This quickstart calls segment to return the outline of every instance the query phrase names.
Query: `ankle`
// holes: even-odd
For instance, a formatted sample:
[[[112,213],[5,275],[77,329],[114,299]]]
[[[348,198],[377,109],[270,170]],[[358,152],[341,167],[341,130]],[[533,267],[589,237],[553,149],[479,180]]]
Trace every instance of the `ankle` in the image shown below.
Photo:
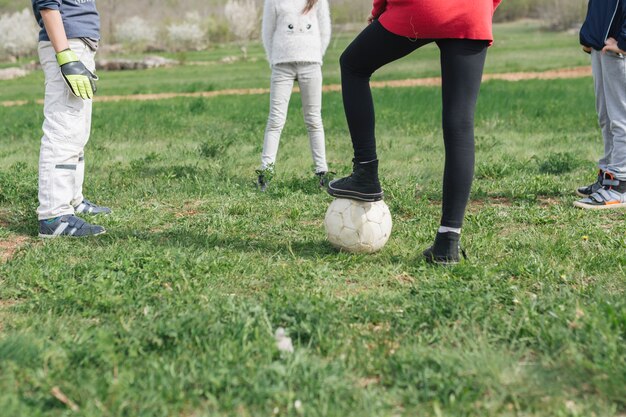
[[[461,228],[456,228],[445,226],[440,226],[438,230],[438,233],[446,233],[450,232],[455,233],[460,235],[461,233]]]
[[[622,193],[626,193],[626,180],[622,180],[616,179],[614,175],[608,172],[605,172],[603,182],[602,180],[602,185],[617,192]]]

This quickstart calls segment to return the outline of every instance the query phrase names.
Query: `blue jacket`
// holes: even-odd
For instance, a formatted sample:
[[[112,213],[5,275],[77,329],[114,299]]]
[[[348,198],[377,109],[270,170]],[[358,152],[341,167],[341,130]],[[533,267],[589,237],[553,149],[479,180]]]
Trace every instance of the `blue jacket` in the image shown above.
[[[626,7],[625,0],[589,0],[587,15],[580,32],[580,44],[600,51],[605,45],[605,40],[610,37],[616,39],[620,49],[626,51]]]
[[[96,0],[31,0],[34,14],[41,28],[39,36],[40,41],[45,41],[49,40],[41,15],[40,10],[45,9],[59,10],[61,14],[66,34],[68,39],[75,38],[88,38],[100,40],[100,25],[99,16],[96,7]]]

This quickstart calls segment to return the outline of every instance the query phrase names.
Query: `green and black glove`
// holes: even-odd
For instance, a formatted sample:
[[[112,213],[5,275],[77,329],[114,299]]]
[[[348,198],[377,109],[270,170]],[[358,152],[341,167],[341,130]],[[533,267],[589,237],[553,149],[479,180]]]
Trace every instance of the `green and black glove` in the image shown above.
[[[56,58],[61,70],[62,75],[66,83],[74,95],[83,99],[91,99],[96,91],[96,82],[99,78],[86,68],[84,64],[80,61],[75,53],[70,49],[66,49],[56,54]]]

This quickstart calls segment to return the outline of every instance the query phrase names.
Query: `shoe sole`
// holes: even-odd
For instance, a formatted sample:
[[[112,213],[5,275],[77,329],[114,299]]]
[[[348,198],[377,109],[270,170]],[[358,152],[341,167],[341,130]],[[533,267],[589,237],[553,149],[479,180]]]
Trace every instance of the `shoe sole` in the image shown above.
[[[38,236],[40,238],[49,239],[62,237],[79,238],[84,238],[101,235],[106,233],[106,229],[101,232],[97,233],[91,235],[81,236],[63,234],[59,235],[55,235],[43,234],[39,233]]]
[[[579,202],[581,201],[577,201],[572,204],[576,207],[593,210],[602,210],[611,209],[626,208],[626,203],[607,204],[601,205],[595,205]]]
[[[366,194],[353,191],[335,189],[329,184],[327,191],[331,196],[339,198],[346,198],[360,201],[369,202],[374,202],[383,200],[384,192],[373,194]]]
[[[427,263],[436,265],[441,266],[452,266],[457,265],[461,262],[459,261],[439,261],[430,259],[425,257],[425,259]]]
[[[428,263],[431,264],[443,266],[449,266],[456,265],[460,263],[460,259],[456,260],[439,260],[430,256],[423,254],[422,255],[423,259]]]

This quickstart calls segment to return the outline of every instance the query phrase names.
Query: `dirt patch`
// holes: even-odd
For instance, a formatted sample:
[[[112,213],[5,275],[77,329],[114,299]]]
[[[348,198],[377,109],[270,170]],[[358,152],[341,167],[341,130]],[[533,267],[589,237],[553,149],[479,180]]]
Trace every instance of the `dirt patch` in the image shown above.
[[[201,209],[202,201],[187,201],[183,203],[182,208],[178,209],[175,214],[174,214],[176,218],[191,217],[195,216],[204,212]]]
[[[168,99],[184,97],[193,98],[208,98],[222,96],[253,95],[268,94],[269,88],[250,88],[248,89],[229,89],[206,92],[180,93],[139,94],[129,95],[97,96],[93,101],[100,102],[137,101],[146,101]],[[484,74],[483,81],[498,80],[513,82],[525,80],[543,80],[579,78],[591,76],[591,66],[552,70],[541,72],[523,72],[492,74]],[[371,81],[372,88],[384,88],[427,87],[437,86],[441,84],[441,77],[382,81]],[[8,107],[24,105],[30,102],[26,100],[0,101],[1,106]],[[330,84],[323,87],[324,92],[334,92],[341,91],[341,84]],[[42,104],[44,100],[36,100],[36,104]],[[298,88],[294,88],[294,92],[299,92]]]
[[[357,381],[357,386],[360,388],[367,388],[373,385],[377,385],[381,382],[381,378],[378,376],[373,376],[375,377],[371,377],[359,378]]]
[[[413,285],[416,281],[416,279],[412,276],[406,273],[402,273],[402,274],[395,276],[395,279],[399,284],[404,285]]]
[[[265,88],[253,88],[251,89],[228,89],[205,92],[183,93],[169,93],[147,94],[123,95],[106,96],[96,97],[94,101],[101,102],[134,101],[146,101],[167,99],[184,97],[191,98],[209,98],[221,96],[255,95],[265,94],[269,94],[269,89]]]
[[[524,72],[512,73],[490,74],[486,74],[483,78],[483,80],[503,80],[512,82],[526,80],[537,80],[570,79],[588,77],[592,75],[591,66],[586,66],[580,67],[546,71],[544,72]]]
[[[12,307],[18,304],[19,303],[15,300],[6,300],[0,299],[0,310],[3,309]]]
[[[11,236],[5,239],[0,240],[0,264],[7,262],[14,254],[18,250],[29,240],[26,236]],[[2,305],[0,299],[0,307]]]
[[[490,206],[509,207],[513,205],[513,201],[509,198],[505,197],[486,197],[488,198],[477,199],[473,199],[469,201],[469,207],[474,208],[482,208],[486,206]]]
[[[25,105],[29,103],[29,101],[27,100],[16,100],[12,101],[4,101],[0,102],[0,105],[4,107],[9,107]],[[43,104],[43,100],[42,99],[34,101],[38,104]]]

